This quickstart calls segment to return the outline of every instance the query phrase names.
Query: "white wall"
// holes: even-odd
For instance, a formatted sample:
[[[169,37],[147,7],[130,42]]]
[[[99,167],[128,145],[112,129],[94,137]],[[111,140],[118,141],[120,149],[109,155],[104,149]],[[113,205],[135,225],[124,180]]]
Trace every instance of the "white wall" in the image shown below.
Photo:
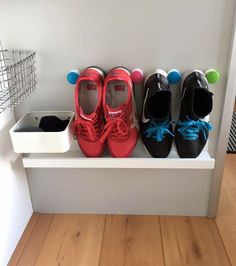
[[[32,208],[30,196],[27,179],[22,163],[21,156],[17,155],[13,152],[9,133],[9,129],[15,122],[14,114],[7,111],[0,114],[0,214],[1,212],[0,221],[0,265],[5,266],[12,254],[19,240],[32,213]]]
[[[206,69],[213,66],[222,73],[221,83],[214,87],[214,108],[211,119],[215,129],[211,136],[211,150],[214,154],[219,126],[225,89],[226,69],[229,52],[235,6],[236,2],[232,0],[200,0],[196,1],[182,0],[177,1],[169,0],[148,0],[144,1],[136,0],[67,0],[42,0],[36,1],[20,0],[0,0],[0,34],[3,46],[7,48],[17,48],[32,49],[37,51],[38,85],[38,89],[16,112],[17,118],[29,110],[42,110],[73,109],[73,88],[67,84],[65,77],[69,69],[82,68],[91,65],[98,65],[107,70],[118,65],[123,65],[131,69],[138,66],[149,72],[161,67],[167,70],[175,66],[183,71],[195,68]]]
[[[222,75],[221,81],[214,89],[214,108],[210,118],[215,130],[211,134],[209,148],[214,157],[221,119],[223,101],[225,93],[225,85],[227,77],[226,70],[228,58],[235,6],[236,2],[232,0],[200,0],[196,1],[182,0],[148,0],[144,1],[130,0],[67,0],[40,0],[36,1],[20,0],[0,0],[0,35],[4,46],[8,48],[16,48],[33,49],[37,51],[38,89],[16,111],[17,118],[29,110],[58,110],[73,109],[73,88],[66,83],[65,77],[69,69],[80,68],[95,64],[107,69],[119,65],[123,65],[131,69],[138,66],[148,72],[160,67],[167,70],[175,66],[183,71],[195,68],[205,69],[211,67],[218,69]],[[60,176],[61,170],[57,171],[31,169],[28,173],[35,211],[45,210],[45,201],[49,204],[57,198],[61,199],[58,203],[57,210],[59,210],[68,194],[61,188],[73,185],[82,190],[81,182],[74,177],[81,175],[91,177],[90,171],[73,170],[71,175],[69,171]],[[197,176],[194,171],[190,172],[180,171],[176,180],[177,184],[181,184],[181,174],[184,179],[189,178],[187,184],[195,184]],[[201,178],[201,186],[198,186],[197,194],[201,197],[201,187],[208,186],[212,171],[207,171],[207,180]],[[96,178],[101,181],[101,186],[107,186],[101,169],[96,174]],[[173,177],[173,172],[163,171],[163,176]],[[207,204],[203,204],[200,213],[205,214]],[[179,91],[176,87],[173,92],[178,100]],[[41,177],[44,185],[36,187]],[[176,100],[174,110],[178,109],[179,101]],[[55,187],[54,196],[50,196],[50,191]],[[56,176],[60,177],[60,184],[57,184]],[[139,174],[133,170],[132,175]],[[74,199],[70,204],[76,204]],[[115,176],[119,178],[119,171]],[[204,176],[200,171],[198,175]],[[195,200],[195,205],[199,203]],[[82,203],[86,206],[86,202]]]

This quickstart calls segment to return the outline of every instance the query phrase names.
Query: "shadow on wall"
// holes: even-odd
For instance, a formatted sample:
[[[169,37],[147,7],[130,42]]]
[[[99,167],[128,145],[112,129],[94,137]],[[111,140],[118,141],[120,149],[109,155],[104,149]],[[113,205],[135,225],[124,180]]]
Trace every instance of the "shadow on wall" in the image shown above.
[[[0,159],[3,158],[3,159],[7,157],[12,151],[12,146],[9,132],[9,128],[11,128],[14,124],[14,113],[7,110],[1,113],[0,114]]]

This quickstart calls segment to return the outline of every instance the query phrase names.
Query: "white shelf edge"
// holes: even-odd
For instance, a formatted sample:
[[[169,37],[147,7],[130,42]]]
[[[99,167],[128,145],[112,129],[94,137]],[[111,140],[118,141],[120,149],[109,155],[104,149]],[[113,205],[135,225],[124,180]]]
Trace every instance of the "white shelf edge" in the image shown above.
[[[89,168],[87,169],[96,168],[104,169],[108,168],[139,169],[214,169],[215,161],[212,157],[211,159],[209,155],[206,151],[200,158],[193,159],[171,158],[165,158],[161,159],[157,158],[106,158],[108,157],[96,158],[74,157],[74,153],[68,152],[66,156],[60,155],[61,156],[55,155],[33,155],[31,154],[27,157],[23,157],[23,164],[25,168]]]
[[[191,158],[187,159],[179,158],[176,151],[174,144],[170,153],[170,155],[166,158],[153,158],[146,150],[144,146],[141,141],[139,141],[131,157],[127,158],[112,158],[106,151],[104,157],[98,158],[88,158],[80,151],[76,142],[72,144],[71,150],[65,153],[60,153],[52,154],[54,153],[39,154],[35,153],[29,154],[23,158],[23,164],[25,168],[75,168],[98,169],[214,169],[215,163],[215,159],[211,158],[207,150],[207,145],[199,156],[198,158],[192,159]]]

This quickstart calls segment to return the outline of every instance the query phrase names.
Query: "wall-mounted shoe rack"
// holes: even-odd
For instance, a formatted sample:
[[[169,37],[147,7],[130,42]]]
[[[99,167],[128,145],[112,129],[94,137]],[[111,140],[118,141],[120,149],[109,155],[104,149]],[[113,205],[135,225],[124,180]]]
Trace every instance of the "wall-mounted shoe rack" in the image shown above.
[[[177,156],[174,147],[169,157],[161,159],[151,158],[139,142],[131,158],[112,158],[105,154],[102,158],[85,158],[75,143],[69,152],[58,154],[23,154],[23,164],[27,171],[34,211],[45,212],[112,213],[143,214],[196,215],[214,217],[216,213],[220,190],[226,145],[235,92],[236,40],[234,43],[232,55],[230,55],[230,41],[232,37],[233,20],[235,15],[235,0],[223,1],[183,1],[177,3],[167,0],[139,2],[134,6],[132,1],[127,1],[125,9],[118,1],[97,1],[92,9],[87,2],[73,0],[70,5],[63,3],[57,5],[52,1],[43,0],[33,4],[26,3],[35,12],[24,12],[24,21],[35,21],[28,24],[24,39],[19,33],[22,29],[22,12],[28,8],[8,2],[9,7],[0,18],[0,24],[9,25],[1,30],[1,37],[6,45],[18,44],[39,51],[39,92],[15,110],[17,119],[30,111],[73,110],[73,88],[69,87],[64,77],[70,69],[97,64],[107,70],[118,65],[123,65],[132,68],[140,67],[148,73],[160,67],[166,70],[176,67],[181,71],[190,70],[195,68],[204,70],[210,67],[217,68],[222,74],[222,79],[212,91],[214,95],[214,108],[209,121],[215,126],[210,135],[209,150],[207,146],[197,159],[184,159]],[[173,89],[174,99],[173,110],[177,115],[179,106],[179,91],[177,87]],[[20,25],[13,25],[11,11],[13,7],[17,10],[14,14]],[[230,71],[226,68],[231,59]],[[44,20],[41,19],[42,10],[44,10]],[[8,38],[10,31],[12,37]]]

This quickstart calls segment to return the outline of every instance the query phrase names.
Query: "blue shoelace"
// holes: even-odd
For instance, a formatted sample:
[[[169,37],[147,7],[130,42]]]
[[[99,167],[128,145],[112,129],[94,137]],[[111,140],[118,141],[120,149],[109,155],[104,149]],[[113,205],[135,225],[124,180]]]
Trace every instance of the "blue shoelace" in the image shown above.
[[[169,131],[169,126],[170,122],[166,121],[162,122],[151,121],[149,127],[144,132],[145,136],[149,138],[154,138],[157,142],[161,142],[167,133],[168,135],[174,136],[170,130]]]
[[[197,140],[199,136],[199,132],[202,131],[202,132],[206,141],[207,138],[206,133],[211,130],[213,128],[211,124],[207,122],[199,120],[195,121],[196,120],[192,120],[188,117],[187,116],[186,120],[181,122],[181,121],[176,124],[180,126],[178,129],[178,132],[182,135],[183,139],[188,140]]]

